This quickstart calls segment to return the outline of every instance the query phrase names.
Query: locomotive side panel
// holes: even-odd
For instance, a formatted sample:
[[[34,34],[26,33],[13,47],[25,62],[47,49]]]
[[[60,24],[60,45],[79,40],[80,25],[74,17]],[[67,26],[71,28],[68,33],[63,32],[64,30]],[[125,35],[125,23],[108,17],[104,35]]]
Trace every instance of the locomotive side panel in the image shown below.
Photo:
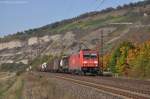
[[[81,70],[80,59],[80,55],[78,54],[73,54],[75,55],[71,55],[69,58],[69,70]]]

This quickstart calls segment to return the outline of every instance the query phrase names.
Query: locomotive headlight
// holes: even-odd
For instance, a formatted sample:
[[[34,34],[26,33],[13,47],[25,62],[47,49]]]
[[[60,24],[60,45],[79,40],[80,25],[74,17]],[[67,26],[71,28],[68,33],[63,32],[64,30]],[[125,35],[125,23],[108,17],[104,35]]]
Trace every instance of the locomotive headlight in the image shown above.
[[[98,61],[94,61],[95,64],[98,64]]]
[[[84,64],[88,63],[86,62],[88,61],[83,61]]]

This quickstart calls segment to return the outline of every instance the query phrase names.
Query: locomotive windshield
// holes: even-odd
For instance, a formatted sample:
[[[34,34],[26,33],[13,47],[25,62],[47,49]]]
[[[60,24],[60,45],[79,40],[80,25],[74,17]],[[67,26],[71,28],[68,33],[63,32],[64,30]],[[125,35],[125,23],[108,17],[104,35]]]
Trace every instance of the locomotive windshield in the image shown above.
[[[90,58],[90,54],[85,54],[82,56],[86,59],[89,59]]]
[[[97,58],[97,54],[91,54],[91,58]]]
[[[97,54],[89,53],[87,53],[82,56],[86,59],[88,59],[93,58],[91,59],[96,58],[97,58]]]

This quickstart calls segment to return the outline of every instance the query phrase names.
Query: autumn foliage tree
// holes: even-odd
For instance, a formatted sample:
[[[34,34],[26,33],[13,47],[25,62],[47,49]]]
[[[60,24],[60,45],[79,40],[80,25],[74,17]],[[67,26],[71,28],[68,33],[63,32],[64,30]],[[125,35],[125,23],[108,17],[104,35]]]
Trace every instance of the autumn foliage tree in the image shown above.
[[[128,56],[128,62],[131,66],[132,67],[131,76],[143,78],[144,77],[148,78],[149,76],[150,78],[150,41],[148,41],[144,43],[140,45],[139,45],[134,49],[130,50]]]
[[[110,54],[108,52],[103,58],[103,69],[104,71],[108,70],[109,63],[110,59]]]

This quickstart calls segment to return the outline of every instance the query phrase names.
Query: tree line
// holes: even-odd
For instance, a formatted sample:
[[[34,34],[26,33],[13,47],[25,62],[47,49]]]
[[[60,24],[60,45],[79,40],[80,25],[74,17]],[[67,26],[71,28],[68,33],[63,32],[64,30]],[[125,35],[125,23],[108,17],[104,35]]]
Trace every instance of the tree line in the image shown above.
[[[150,78],[150,40],[140,44],[134,44],[130,42],[124,42],[120,44],[117,48],[110,53],[106,54],[104,57],[104,70],[110,69],[109,70],[113,73],[118,73],[119,75],[140,78]]]

